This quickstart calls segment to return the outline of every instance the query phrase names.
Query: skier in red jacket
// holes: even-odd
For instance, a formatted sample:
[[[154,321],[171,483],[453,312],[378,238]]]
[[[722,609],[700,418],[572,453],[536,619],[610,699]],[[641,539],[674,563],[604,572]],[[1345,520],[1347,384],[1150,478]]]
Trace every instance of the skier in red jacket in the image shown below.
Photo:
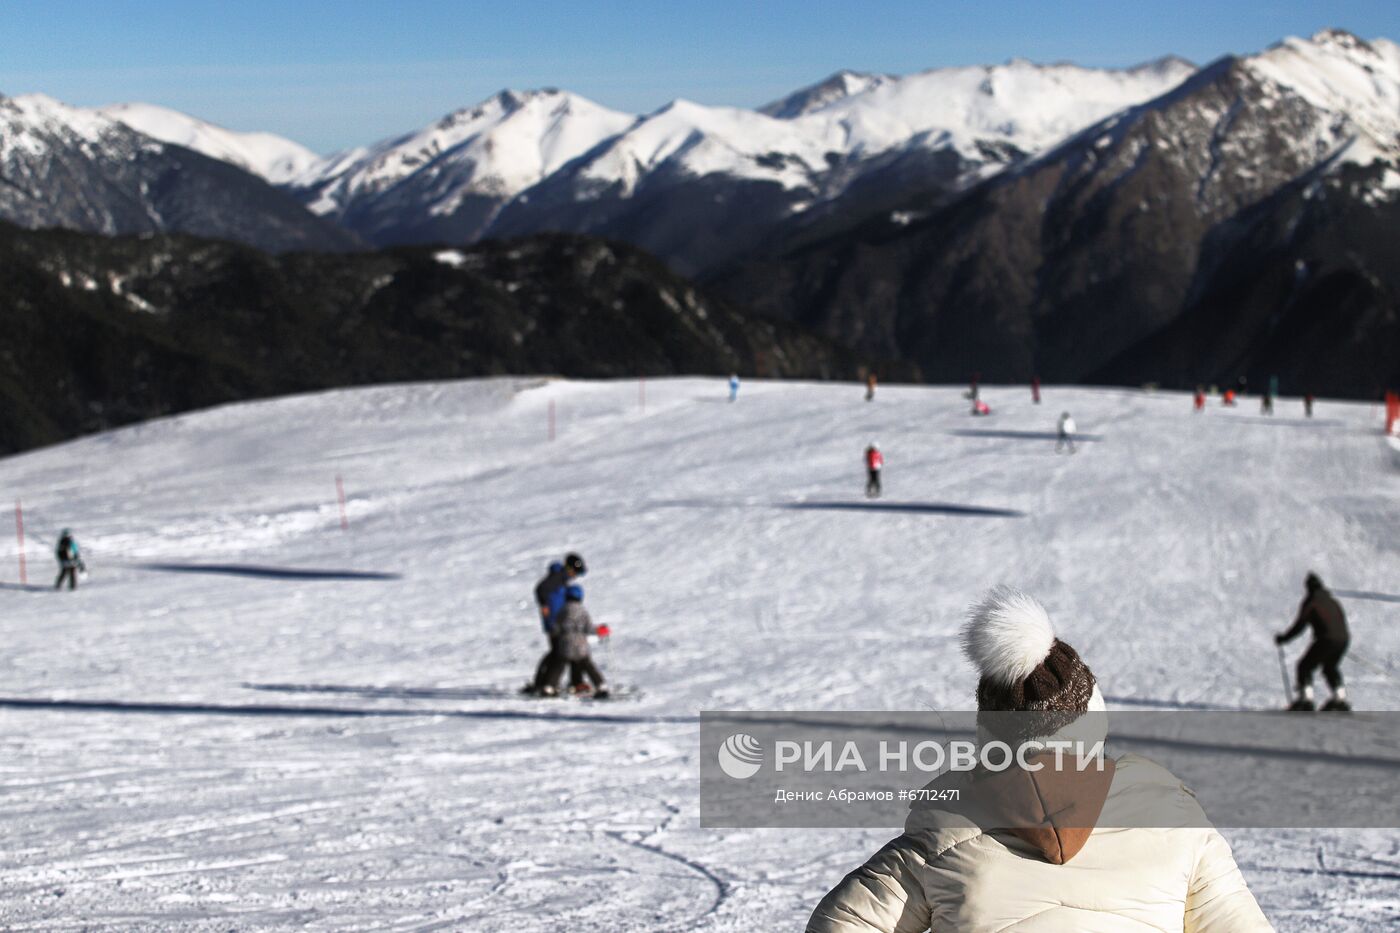
[[[882,491],[880,474],[884,464],[884,459],[878,444],[872,441],[865,451],[865,462],[868,474],[867,478],[866,493],[868,497],[873,498],[879,497]]]

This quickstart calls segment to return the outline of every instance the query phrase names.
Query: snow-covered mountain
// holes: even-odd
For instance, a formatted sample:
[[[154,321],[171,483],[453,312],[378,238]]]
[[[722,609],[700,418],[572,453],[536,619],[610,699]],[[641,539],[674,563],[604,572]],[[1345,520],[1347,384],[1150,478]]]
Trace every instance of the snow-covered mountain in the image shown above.
[[[627,129],[638,118],[607,109],[576,95],[549,89],[532,92],[504,91],[477,106],[461,109],[418,131],[333,156],[293,182],[293,186],[315,212],[337,220],[376,243],[440,240],[471,241],[486,231],[499,205],[549,176],[571,160]]]
[[[907,201],[880,223],[869,223],[727,277],[722,289],[764,312],[854,339],[866,350],[913,358],[930,378],[964,378],[974,369],[996,378],[1160,381],[1178,385],[1236,375],[1316,379],[1321,357],[1330,356],[1334,390],[1366,397],[1394,378],[1400,257],[1388,232],[1400,216],[1400,46],[1329,29],[1308,39],[1291,38],[1257,55],[1215,61],[1166,94],[1115,114],[947,202]]]
[[[124,103],[95,108],[98,114],[117,120],[147,136],[193,150],[240,167],[275,184],[282,184],[304,174],[321,161],[321,156],[302,145],[271,133],[233,131],[172,109],[146,103]]]
[[[314,211],[334,217],[374,243],[390,243],[562,229],[613,235],[649,248],[683,269],[696,270],[724,260],[794,216],[879,178],[887,188],[920,177],[924,184],[954,188],[1036,151],[1110,113],[1160,94],[1193,72],[1192,65],[1178,59],[1120,71],[1016,61],[996,67],[941,69],[902,78],[844,72],[758,111],[676,101],[645,117],[621,114],[563,92],[503,93],[477,107],[457,112],[425,130],[331,159],[297,181],[296,188]],[[719,203],[722,208],[693,214],[699,205]]]
[[[180,232],[245,241],[269,250],[345,248],[356,244],[356,237],[311,214],[291,197],[262,179],[225,162],[151,137],[106,114],[70,106],[41,94],[0,99],[0,219],[27,227],[61,227],[105,234]]]

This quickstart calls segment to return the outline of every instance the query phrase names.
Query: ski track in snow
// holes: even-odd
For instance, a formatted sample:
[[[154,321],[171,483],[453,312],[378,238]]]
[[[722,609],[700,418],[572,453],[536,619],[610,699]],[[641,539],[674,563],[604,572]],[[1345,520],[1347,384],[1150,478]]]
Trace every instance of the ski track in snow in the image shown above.
[[[1345,592],[1357,660],[1345,666],[1359,708],[1400,707],[1399,549],[1391,540],[1400,489],[1371,405],[1321,402],[1311,424],[1284,398],[1271,422],[1249,407],[1192,414],[1188,395],[1047,387],[1039,407],[1024,388],[985,387],[992,417],[971,419],[960,389],[884,386],[871,404],[856,385],[747,382],[733,405],[721,380],[651,380],[640,412],[635,384],[502,379],[340,391],[185,414],[0,461],[0,491],[24,502],[30,588],[18,587],[14,535],[0,538],[0,793],[0,927],[16,930],[163,929],[743,931],[798,928],[822,893],[893,834],[892,830],[699,830],[696,715],[700,709],[967,709],[976,682],[957,651],[956,630],[967,607],[992,583],[1011,582],[1038,594],[1117,706],[1278,707],[1282,688],[1270,634],[1290,622],[1309,568]],[[1280,930],[1364,930],[1400,920],[1400,834],[1392,831],[1225,831],[1256,894]],[[544,649],[530,593],[546,562],[572,548],[589,558],[588,605],[617,634],[596,656],[612,679],[645,690],[628,703],[533,702],[511,696]],[[93,575],[76,594],[48,592],[52,540],[61,526],[73,526]],[[860,451],[873,438],[888,456],[882,509],[866,509]],[[1044,434],[1065,408],[1094,440],[1058,456]],[[335,478],[344,477],[350,531],[341,532]],[[548,404],[556,404],[558,441],[545,439]],[[952,507],[1005,510],[1023,517],[957,513]]]

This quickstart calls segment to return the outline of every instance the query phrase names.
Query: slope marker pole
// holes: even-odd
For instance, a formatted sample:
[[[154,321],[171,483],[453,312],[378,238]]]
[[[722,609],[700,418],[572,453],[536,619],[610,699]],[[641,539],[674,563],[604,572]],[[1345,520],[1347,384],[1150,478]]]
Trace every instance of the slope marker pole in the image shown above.
[[[337,473],[336,480],[336,485],[340,517],[340,522],[342,531],[348,531],[348,519],[346,507],[346,499],[342,477]]]
[[[19,576],[19,582],[23,585],[27,585],[27,572],[25,550],[22,506],[20,501],[16,499],[15,510],[16,532],[19,550],[18,558]]]

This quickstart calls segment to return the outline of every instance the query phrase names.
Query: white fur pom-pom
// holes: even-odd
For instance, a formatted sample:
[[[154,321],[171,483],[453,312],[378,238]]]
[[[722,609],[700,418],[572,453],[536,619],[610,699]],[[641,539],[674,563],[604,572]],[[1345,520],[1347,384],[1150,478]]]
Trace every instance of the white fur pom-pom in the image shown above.
[[[961,634],[963,651],[982,676],[1002,685],[1009,685],[1024,679],[1048,657],[1056,636],[1045,609],[1034,598],[1011,587],[1000,586],[989,591],[982,601],[972,607]]]

